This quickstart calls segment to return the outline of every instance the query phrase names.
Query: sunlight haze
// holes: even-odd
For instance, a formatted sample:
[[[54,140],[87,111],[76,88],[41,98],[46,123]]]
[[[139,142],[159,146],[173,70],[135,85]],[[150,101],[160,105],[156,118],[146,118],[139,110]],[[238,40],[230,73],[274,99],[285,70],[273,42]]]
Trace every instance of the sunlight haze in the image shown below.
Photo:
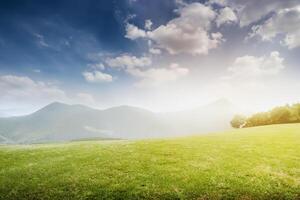
[[[177,1],[173,0],[159,1],[128,1],[118,2],[102,1],[93,8],[92,3],[74,4],[72,8],[64,8],[63,3],[49,4],[47,10],[43,11],[42,3],[36,3],[35,7],[24,2],[15,6],[16,13],[9,14],[5,8],[11,5],[1,5],[2,27],[5,19],[11,25],[0,32],[0,93],[0,116],[7,116],[29,114],[52,102],[57,101],[72,104],[81,104],[101,109],[122,105],[128,105],[140,107],[156,112],[164,112],[175,111],[198,107],[220,99],[226,99],[247,112],[253,112],[265,110],[275,106],[299,101],[300,86],[299,81],[299,24],[289,25],[285,23],[289,14],[293,17],[289,20],[298,21],[300,15],[298,2],[290,0],[285,3],[265,1],[270,4],[252,2],[242,11],[238,9],[242,2],[238,0],[228,1]],[[265,20],[258,20],[266,15],[260,11],[254,12],[260,6],[267,12],[277,12]],[[30,13],[36,7],[42,7],[39,12]],[[91,20],[87,17],[86,13],[91,13]],[[80,13],[76,13],[73,9],[80,9]],[[45,11],[45,17],[38,17]],[[286,24],[281,30],[281,22]],[[107,12],[98,11],[105,8]],[[6,34],[11,31],[15,34]],[[54,9],[59,5],[60,9]],[[107,15],[113,16],[108,19]]]

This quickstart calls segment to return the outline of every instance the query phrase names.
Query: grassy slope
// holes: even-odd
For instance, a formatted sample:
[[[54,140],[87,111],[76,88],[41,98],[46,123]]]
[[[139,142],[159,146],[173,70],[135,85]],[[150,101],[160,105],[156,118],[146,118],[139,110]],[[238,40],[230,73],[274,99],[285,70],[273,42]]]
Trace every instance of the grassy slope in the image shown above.
[[[234,198],[245,199],[300,199],[300,124],[290,124],[251,128],[224,133],[164,140],[126,141],[108,141],[76,142],[67,144],[20,146],[6,146],[0,147],[0,199],[95,199],[137,199],[141,198],[150,199],[230,199]]]

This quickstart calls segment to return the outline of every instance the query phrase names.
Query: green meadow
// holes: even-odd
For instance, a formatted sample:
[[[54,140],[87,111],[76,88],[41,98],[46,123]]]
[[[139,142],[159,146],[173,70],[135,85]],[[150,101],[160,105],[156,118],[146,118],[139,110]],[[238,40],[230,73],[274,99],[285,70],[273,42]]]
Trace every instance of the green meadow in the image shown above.
[[[300,199],[300,124],[290,124],[286,125],[277,125],[231,130],[226,132],[169,139],[102,141],[83,141],[58,144],[24,145],[15,145],[0,146],[0,199],[6,200],[13,199]]]

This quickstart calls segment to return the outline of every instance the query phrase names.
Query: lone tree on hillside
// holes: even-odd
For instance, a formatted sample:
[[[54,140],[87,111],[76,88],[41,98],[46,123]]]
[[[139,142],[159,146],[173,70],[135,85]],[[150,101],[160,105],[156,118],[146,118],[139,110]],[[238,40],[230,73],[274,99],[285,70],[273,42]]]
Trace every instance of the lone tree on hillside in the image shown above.
[[[233,119],[231,121],[231,123],[230,121],[232,127],[237,128],[243,128],[241,127],[245,126],[246,122],[247,122],[247,118],[245,116],[239,115],[235,115]]]

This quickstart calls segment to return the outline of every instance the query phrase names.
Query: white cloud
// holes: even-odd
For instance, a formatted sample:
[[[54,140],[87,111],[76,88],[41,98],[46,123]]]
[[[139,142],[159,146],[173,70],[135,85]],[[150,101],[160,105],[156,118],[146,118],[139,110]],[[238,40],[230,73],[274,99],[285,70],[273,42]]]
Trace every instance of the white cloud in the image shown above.
[[[84,77],[86,81],[91,82],[97,83],[98,82],[111,82],[113,81],[113,77],[109,74],[104,73],[100,71],[95,71],[91,72],[83,72],[82,74]]]
[[[105,69],[105,65],[104,67],[103,63],[96,63],[92,64],[88,64],[87,66],[93,69],[97,69],[104,70]]]
[[[215,34],[210,33],[211,25],[212,21],[216,18],[217,15],[213,9],[208,6],[198,3],[192,3],[178,9],[178,13],[180,16],[170,21],[165,25],[161,25],[156,29],[152,31],[147,32],[147,36],[155,42],[159,47],[167,50],[170,54],[187,53],[191,54],[196,55],[208,54],[209,50],[216,48],[222,41],[221,33],[218,33],[218,37],[214,37]]]
[[[149,51],[151,54],[156,54],[157,55],[161,54],[161,50],[159,49],[154,48],[150,48]]]
[[[228,5],[227,4],[227,0],[210,0],[206,3],[209,5],[216,4],[222,6]]]
[[[0,103],[2,101],[11,103],[14,102],[20,102],[20,104],[23,102],[27,102],[31,103],[36,102],[42,103],[54,101],[62,101],[66,99],[65,92],[52,84],[39,81],[35,81],[25,76],[4,75],[0,77],[0,90],[1,98]]]
[[[259,77],[265,75],[274,75],[278,74],[281,70],[285,68],[283,64],[284,59],[280,56],[279,52],[275,51],[272,51],[269,56],[266,56],[258,57],[246,55],[246,56],[236,58],[232,66],[227,69],[232,73],[231,79],[232,78],[244,78]]]
[[[183,0],[175,0],[175,4],[178,6],[185,6],[188,4]]]
[[[181,67],[175,63],[171,64],[169,67],[163,68],[157,68],[149,67],[152,63],[151,59],[147,57],[142,57],[138,58],[134,56],[124,55],[114,58],[110,58],[106,60],[107,65],[111,67],[120,69],[130,75],[139,79],[135,85],[139,87],[146,87],[157,86],[170,81],[174,81],[188,74],[189,70],[186,68]],[[157,51],[161,52],[158,48],[153,51]],[[159,52],[154,52],[157,53]]]
[[[223,24],[230,23],[234,23],[238,21],[238,19],[235,13],[231,8],[227,7],[223,8],[219,11],[219,14],[216,20],[216,23],[218,27],[222,25]]]
[[[139,82],[135,85],[141,87],[145,87],[158,86],[167,82],[174,81],[182,77],[187,75],[190,71],[186,68],[180,67],[178,64],[174,63],[169,66],[170,67],[164,68],[150,68],[146,70],[142,70],[137,68],[133,69],[128,69],[128,73],[136,77],[140,78]]]
[[[148,42],[148,49],[150,54],[158,55],[162,53],[161,49],[160,49],[155,46],[153,46],[153,43],[150,39],[146,42]]]
[[[153,24],[151,20],[149,20],[149,19],[145,21],[145,27],[143,27],[147,30],[151,30]]]
[[[228,5],[238,11],[238,13],[240,21],[240,25],[242,26],[246,26],[254,22],[258,21],[272,12],[276,12],[281,9],[295,7],[293,6],[299,5],[299,1],[297,0],[244,0],[226,0],[227,4]]]
[[[230,7],[238,12],[238,17],[240,21],[240,24],[242,27],[258,21],[265,17],[269,14],[273,12],[276,12],[282,9],[289,8],[299,5],[299,1],[297,0],[208,0],[210,1],[206,4],[208,5],[217,4],[217,5],[225,7],[226,6]]]
[[[126,26],[126,33],[125,37],[129,39],[134,40],[140,38],[146,37],[146,32],[144,30],[140,29],[134,25],[127,23]]]
[[[269,41],[275,38],[277,35],[281,34],[285,35],[285,38],[280,43],[286,46],[290,49],[295,48],[300,46],[300,6],[294,8],[288,9],[284,9],[275,14],[269,19],[267,21],[260,25],[255,26],[252,28],[253,32],[248,36],[250,37],[254,37],[252,36],[258,35],[264,40]]]
[[[37,44],[41,47],[49,47],[51,46],[47,43],[46,42],[43,35],[37,33],[33,33],[34,35],[37,39]]]
[[[107,58],[105,62],[106,62],[107,65],[114,68],[118,68],[122,69],[140,67],[145,67],[151,65],[152,61],[149,57],[139,57],[127,55],[123,55],[113,58]]]
[[[105,58],[111,56],[115,55],[114,54],[109,52],[99,52],[97,53],[87,53],[86,58],[91,61],[94,62],[100,62]]]

